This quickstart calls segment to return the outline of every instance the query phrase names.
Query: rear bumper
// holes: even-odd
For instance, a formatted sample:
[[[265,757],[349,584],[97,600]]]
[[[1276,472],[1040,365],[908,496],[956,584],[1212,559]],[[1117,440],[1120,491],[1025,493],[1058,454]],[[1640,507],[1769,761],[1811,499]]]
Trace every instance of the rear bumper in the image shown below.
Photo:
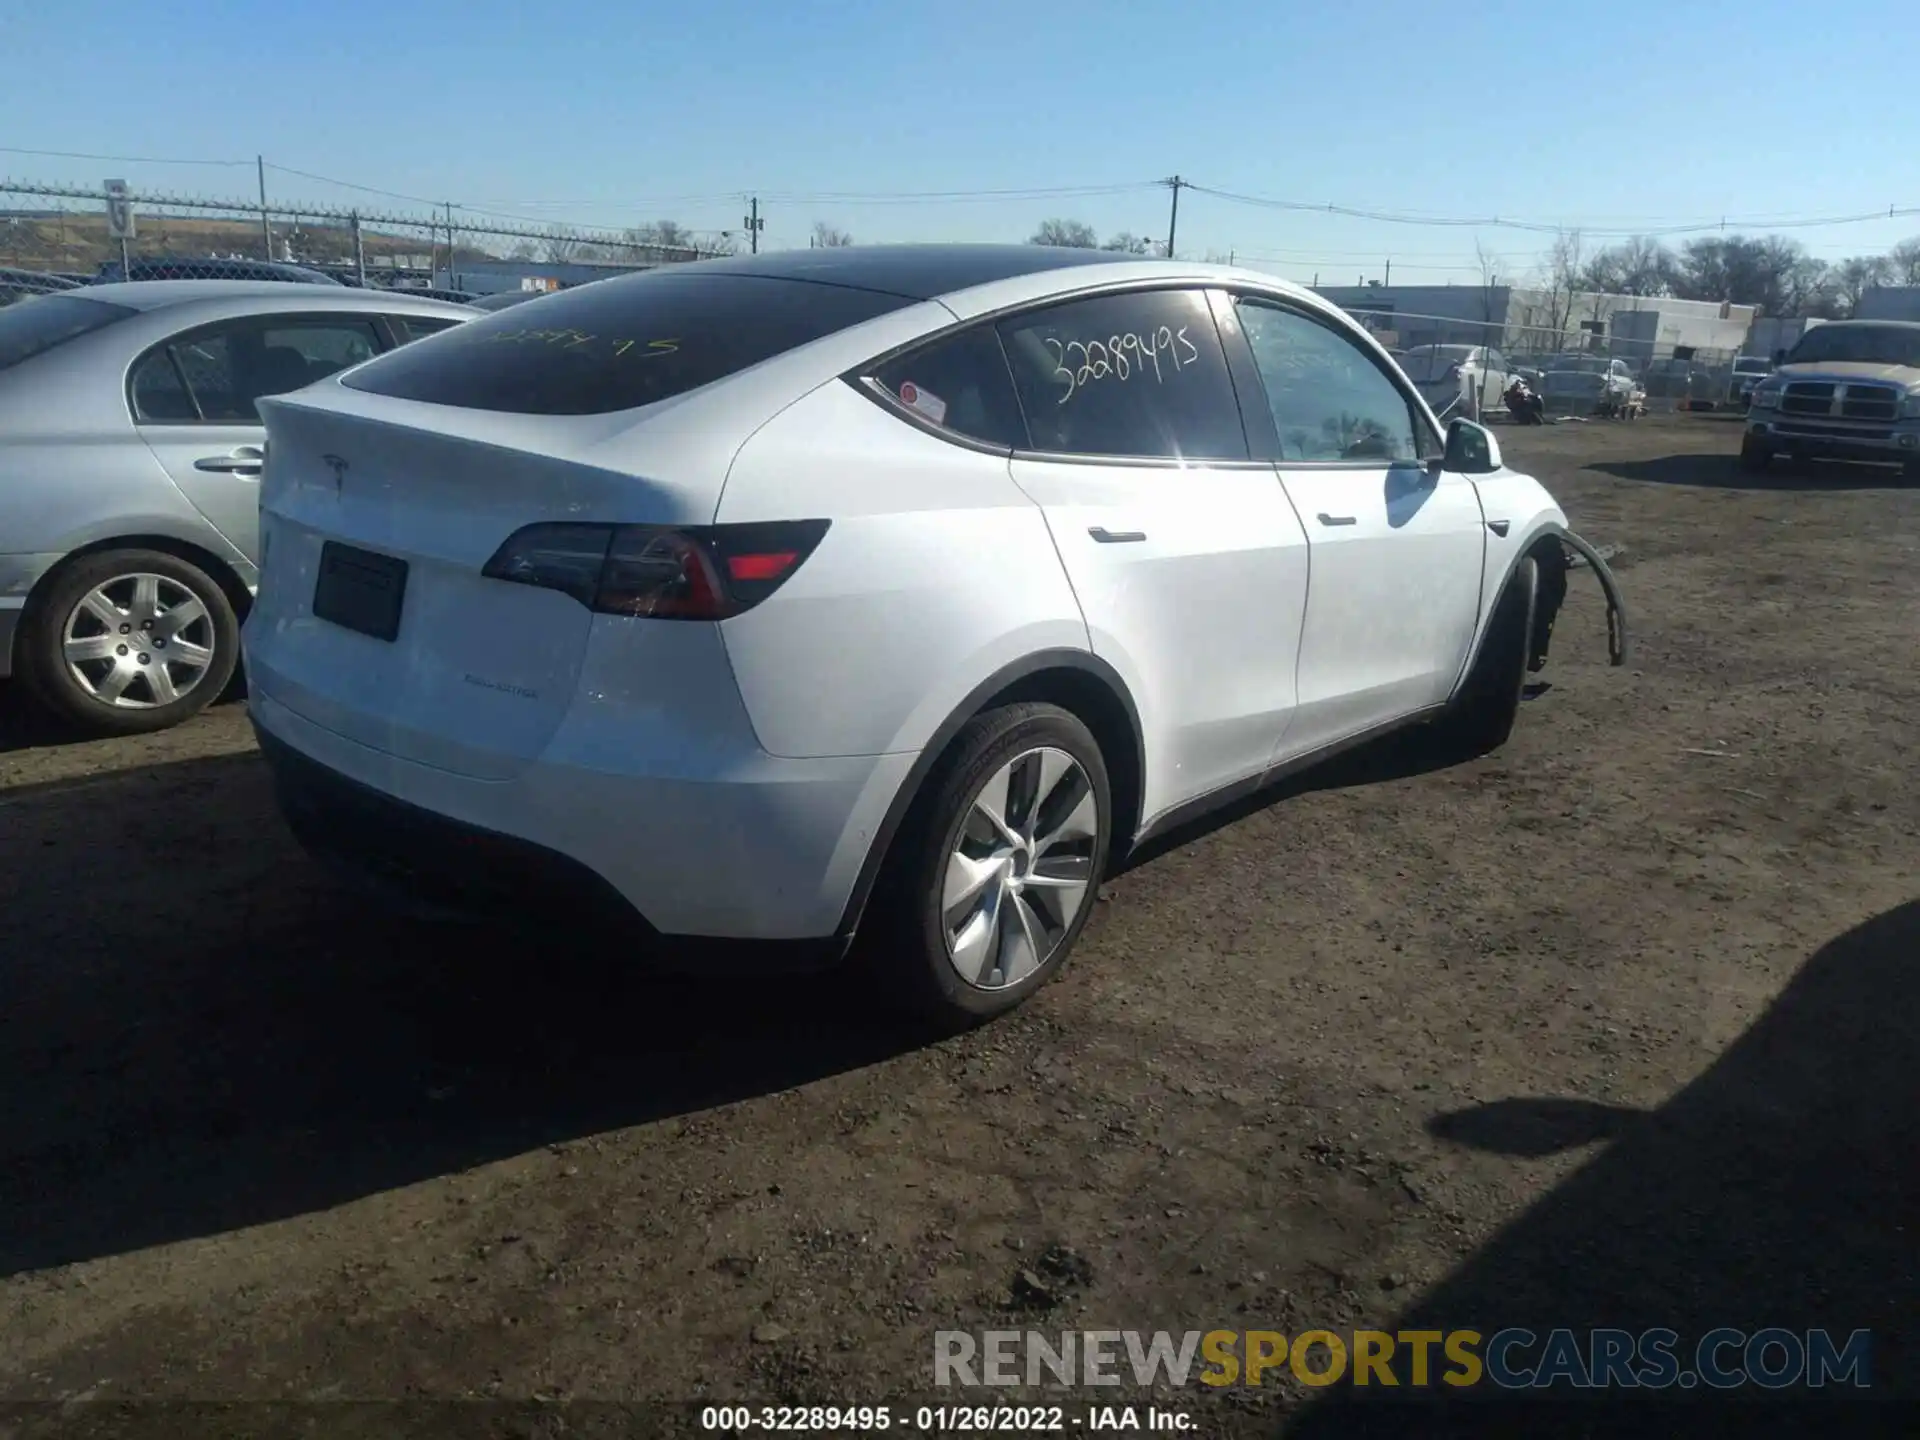
[[[250,699],[252,720],[289,824],[306,847],[329,865],[414,904],[464,915],[530,919],[548,927],[610,925],[667,942],[662,959],[731,957],[801,964],[838,958],[848,937],[848,899],[912,756],[798,761],[748,755],[725,777],[700,779],[621,774],[565,763],[560,739],[544,758],[510,780],[476,780],[387,755],[314,724],[263,693]],[[712,942],[754,941],[745,951]]]
[[[1765,419],[1751,419],[1747,435],[1782,450],[1803,451],[1809,454],[1888,462],[1920,459],[1920,422],[1908,420],[1876,425],[1859,425],[1843,427],[1782,415],[1775,411]]]

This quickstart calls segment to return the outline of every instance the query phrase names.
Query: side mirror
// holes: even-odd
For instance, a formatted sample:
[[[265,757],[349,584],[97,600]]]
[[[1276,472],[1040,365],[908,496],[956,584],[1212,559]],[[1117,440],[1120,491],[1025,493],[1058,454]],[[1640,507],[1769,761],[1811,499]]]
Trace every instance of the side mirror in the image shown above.
[[[1442,466],[1448,472],[1473,475],[1496,472],[1504,466],[1498,440],[1489,429],[1470,421],[1455,419],[1449,423]]]

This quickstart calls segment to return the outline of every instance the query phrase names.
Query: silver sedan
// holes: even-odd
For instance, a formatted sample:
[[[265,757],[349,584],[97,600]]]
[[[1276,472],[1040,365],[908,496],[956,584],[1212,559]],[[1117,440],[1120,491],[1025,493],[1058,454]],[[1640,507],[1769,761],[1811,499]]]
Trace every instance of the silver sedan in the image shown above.
[[[0,679],[14,673],[48,709],[90,734],[125,734],[163,729],[199,712],[226,688],[239,658],[238,627],[257,583],[258,487],[266,443],[255,400],[293,390],[479,313],[464,305],[350,287],[245,281],[159,281],[96,285],[30,299],[0,310]]]

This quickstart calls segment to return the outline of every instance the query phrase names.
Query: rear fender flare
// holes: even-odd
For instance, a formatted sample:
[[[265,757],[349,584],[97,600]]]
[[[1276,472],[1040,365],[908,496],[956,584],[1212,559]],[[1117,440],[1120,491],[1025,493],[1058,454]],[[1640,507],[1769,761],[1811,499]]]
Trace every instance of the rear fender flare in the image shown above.
[[[851,937],[858,927],[887,856],[927,778],[958,732],[996,696],[1027,678],[1048,670],[1071,669],[1086,673],[1109,689],[1126,713],[1135,749],[1135,774],[1145,775],[1144,739],[1138,709],[1126,684],[1111,665],[1089,651],[1058,648],[1037,651],[1005,665],[970,690],[928,739],[890,803],[859,868],[837,930],[839,937]],[[1139,817],[1115,817],[1116,828],[1123,832],[1118,850],[1123,853],[1131,842]]]

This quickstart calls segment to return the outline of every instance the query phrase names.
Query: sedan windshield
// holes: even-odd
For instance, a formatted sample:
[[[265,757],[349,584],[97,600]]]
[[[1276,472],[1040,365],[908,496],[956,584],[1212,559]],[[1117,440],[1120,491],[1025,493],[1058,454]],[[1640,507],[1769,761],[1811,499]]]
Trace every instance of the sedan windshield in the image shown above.
[[[1866,363],[1920,368],[1920,325],[1871,325],[1838,324],[1823,326],[1807,331],[1788,358],[1789,363]]]
[[[32,297],[0,310],[0,370],[7,369],[58,345],[104,327],[137,312],[127,307],[61,293]]]
[[[1549,362],[1547,368],[1548,372],[1595,374],[1605,374],[1609,372],[1609,361],[1603,358],[1582,356],[1560,356]]]

